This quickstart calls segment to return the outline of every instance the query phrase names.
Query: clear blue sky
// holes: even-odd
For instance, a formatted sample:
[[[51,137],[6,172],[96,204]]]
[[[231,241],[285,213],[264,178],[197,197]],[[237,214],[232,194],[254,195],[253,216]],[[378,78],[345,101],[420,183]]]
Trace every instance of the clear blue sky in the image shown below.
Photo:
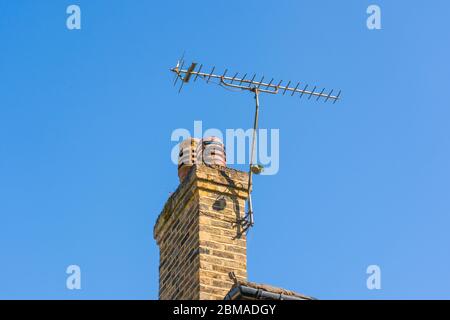
[[[193,129],[193,120],[202,120],[205,128],[250,128],[254,102],[248,94],[234,93],[199,82],[186,86],[180,96],[172,85],[169,69],[185,49],[188,60],[196,60],[208,66],[303,81],[343,90],[343,100],[335,105],[279,96],[262,96],[261,128],[280,128],[280,170],[277,175],[255,177],[254,199],[256,224],[248,238],[248,270],[249,280],[276,285],[321,298],[450,298],[450,105],[448,95],[450,80],[450,36],[447,22],[450,5],[447,1],[273,1],[94,1],[14,1],[0,0],[0,298],[87,299],[96,298],[155,299],[158,291],[158,249],[152,235],[153,224],[168,196],[179,185],[175,166],[170,160],[172,130],[179,128]],[[66,27],[66,7],[71,4],[81,5],[83,29],[70,32]],[[382,8],[382,30],[369,31],[366,26],[366,8],[374,2]],[[82,291],[66,290],[66,266],[76,264],[82,268]],[[375,263],[382,269],[382,290],[369,291],[366,287],[366,268]]]

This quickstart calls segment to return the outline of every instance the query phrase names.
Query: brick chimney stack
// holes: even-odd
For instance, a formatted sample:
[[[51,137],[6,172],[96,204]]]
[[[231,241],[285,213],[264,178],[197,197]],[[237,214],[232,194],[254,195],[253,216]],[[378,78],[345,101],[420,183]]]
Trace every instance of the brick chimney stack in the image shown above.
[[[190,300],[208,300],[223,299],[233,285],[233,281],[229,277],[229,272],[234,272],[238,280],[247,281],[246,258],[246,239],[238,222],[245,216],[245,201],[247,197],[247,191],[248,173],[214,165],[195,164],[190,170],[187,176],[167,201],[154,226],[154,237],[160,249],[159,282],[159,298],[163,300],[185,299]]]

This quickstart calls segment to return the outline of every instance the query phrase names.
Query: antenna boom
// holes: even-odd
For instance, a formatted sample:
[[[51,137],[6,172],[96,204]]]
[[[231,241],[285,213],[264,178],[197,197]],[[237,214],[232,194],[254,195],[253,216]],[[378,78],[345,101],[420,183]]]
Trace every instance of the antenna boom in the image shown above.
[[[295,87],[290,86],[291,81],[289,81],[287,85],[281,85],[282,81],[277,84],[273,84],[273,79],[269,82],[263,82],[264,77],[259,81],[254,80],[255,76],[251,79],[246,79],[246,74],[243,78],[238,77],[238,72],[233,76],[226,76],[226,70],[223,75],[214,74],[215,66],[212,72],[209,73],[205,72],[201,72],[201,67],[197,72],[195,69],[197,65],[196,63],[192,63],[188,69],[183,69],[183,65],[169,69],[173,72],[185,83],[189,82],[190,78],[194,75],[196,80],[199,77],[205,79],[209,82],[210,79],[215,79],[220,80],[220,83],[226,86],[246,90],[250,90],[256,88],[262,93],[277,94],[281,91],[283,94],[288,91],[292,96],[299,92],[301,98],[304,94],[310,98],[314,97],[318,100],[323,97],[325,102],[329,100],[333,101],[334,103],[341,98],[341,91],[337,94],[333,96],[333,90],[326,94],[324,87],[321,91],[316,91],[317,86],[312,90],[307,90],[308,85],[305,85],[303,89],[299,88],[301,83],[299,81]]]

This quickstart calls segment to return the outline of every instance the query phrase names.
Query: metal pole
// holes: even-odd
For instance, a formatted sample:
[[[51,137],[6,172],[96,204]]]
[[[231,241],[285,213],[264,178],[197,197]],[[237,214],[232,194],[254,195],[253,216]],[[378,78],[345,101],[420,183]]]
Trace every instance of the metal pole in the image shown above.
[[[258,122],[259,110],[259,90],[256,86],[252,91],[254,92],[255,96],[255,113],[253,130],[252,137],[251,153],[250,160],[249,172],[248,185],[248,210],[249,226],[253,226],[254,222],[253,215],[253,211],[251,194],[252,188],[252,169],[254,161],[254,157],[255,147],[257,135]]]

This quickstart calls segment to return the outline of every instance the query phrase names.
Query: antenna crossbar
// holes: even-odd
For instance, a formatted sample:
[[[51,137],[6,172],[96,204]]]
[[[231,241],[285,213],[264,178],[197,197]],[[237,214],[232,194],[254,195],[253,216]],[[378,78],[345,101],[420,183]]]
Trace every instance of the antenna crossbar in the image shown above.
[[[306,83],[303,87],[299,81],[295,87],[290,86],[291,81],[289,81],[287,85],[282,85],[282,80],[275,84],[273,83],[274,79],[269,82],[264,82],[264,76],[259,81],[255,80],[256,74],[250,79],[246,78],[247,74],[242,77],[238,77],[238,73],[236,73],[232,76],[226,76],[227,70],[221,75],[214,73],[215,67],[213,69],[210,73],[206,72],[202,72],[200,67],[197,71],[195,69],[197,65],[196,63],[192,63],[189,68],[183,70],[183,65],[178,65],[170,70],[175,73],[181,79],[183,83],[187,83],[194,75],[196,80],[199,77],[209,81],[213,79],[219,80],[222,85],[239,89],[250,90],[257,88],[259,92],[264,93],[274,94],[290,92],[292,96],[298,93],[302,96],[306,95],[309,99],[313,97],[317,100],[323,98],[325,103],[330,100],[334,103],[340,99],[341,91],[334,95],[333,96],[334,89],[327,93],[324,87],[321,91],[316,91],[317,86],[315,86],[313,90],[307,90],[308,86]]]

